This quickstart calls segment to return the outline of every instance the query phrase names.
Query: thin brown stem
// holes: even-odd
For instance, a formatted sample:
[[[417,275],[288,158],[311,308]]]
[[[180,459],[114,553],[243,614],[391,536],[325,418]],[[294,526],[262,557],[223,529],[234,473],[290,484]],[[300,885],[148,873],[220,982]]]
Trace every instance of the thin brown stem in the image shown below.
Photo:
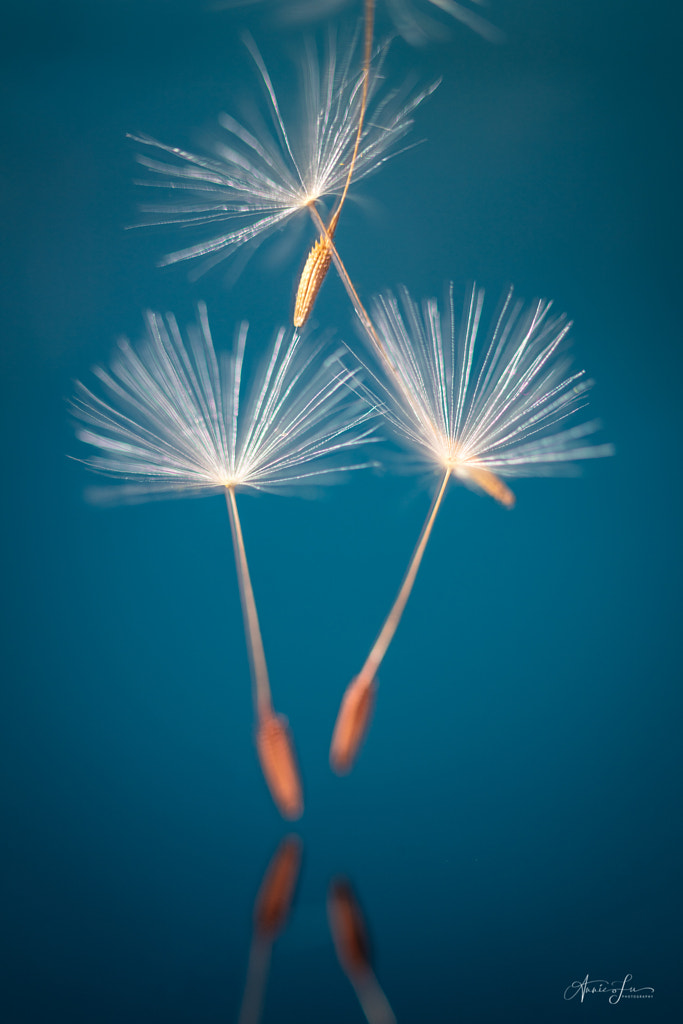
[[[414,584],[421,562],[428,541],[452,471],[447,469],[424,524],[400,589],[393,605],[376,641],[357,678],[360,679],[373,680],[396,631]]]
[[[321,234],[309,253],[300,277],[296,293],[292,320],[295,327],[302,327],[310,315],[320,289],[329,269],[331,258],[331,239],[335,232],[341,211],[345,201],[354,171],[362,133],[367,104],[374,19],[374,0],[366,0],[365,11],[365,42],[360,112],[353,151],[342,195],[326,227],[315,210],[314,199],[308,204],[314,220],[319,222]]]
[[[366,0],[365,7],[363,79],[360,113],[353,152],[343,192],[327,227],[327,233],[330,237],[334,234],[340,214],[343,205],[352,179],[362,134],[366,110],[369,81],[369,74],[374,26],[374,0]]]
[[[383,361],[392,366],[388,353],[372,323],[369,314],[362,303],[329,233],[317,209],[312,203],[308,209],[316,226],[321,232],[327,243],[335,266],[355,310],[371,340],[376,347]]]
[[[331,256],[341,280],[353,305],[354,309],[378,355],[382,364],[391,377],[418,422],[430,426],[425,420],[424,413],[416,402],[399,371],[380,338],[352,282],[343,262],[333,241],[326,231],[325,226],[315,206],[310,206],[309,211],[314,222],[321,231],[326,242]]]
[[[243,615],[245,632],[251,672],[255,712],[259,720],[273,712],[268,673],[265,656],[252,585],[250,578],[242,532],[233,488],[229,486],[226,490],[226,500],[230,521]]]

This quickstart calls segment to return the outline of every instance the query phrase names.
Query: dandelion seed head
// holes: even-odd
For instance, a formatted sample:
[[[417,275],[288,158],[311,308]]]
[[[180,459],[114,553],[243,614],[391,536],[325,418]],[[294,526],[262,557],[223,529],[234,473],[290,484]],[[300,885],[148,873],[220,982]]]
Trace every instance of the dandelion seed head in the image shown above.
[[[592,385],[581,370],[572,372],[565,342],[571,325],[565,316],[553,314],[550,302],[540,301],[526,306],[509,291],[485,341],[480,341],[484,293],[474,286],[466,303],[458,329],[451,287],[444,312],[433,298],[418,305],[404,288],[397,298],[391,291],[375,299],[373,320],[383,347],[380,371],[374,374],[386,415],[399,439],[426,461],[447,470],[470,486],[481,487],[485,474],[512,477],[572,472],[577,461],[613,454],[611,444],[591,445],[589,438],[600,426],[596,421],[564,426],[565,422],[587,404],[587,393]],[[507,504],[502,492],[495,497]]]
[[[362,74],[357,33],[345,57],[339,58],[335,36],[331,31],[322,65],[316,46],[309,41],[300,62],[299,110],[295,118],[286,120],[263,58],[249,35],[244,39],[261,80],[268,115],[245,124],[225,112],[218,120],[224,134],[208,153],[194,153],[163,143],[145,134],[130,135],[133,140],[171,160],[143,153],[137,159],[150,175],[138,183],[165,195],[162,201],[143,204],[143,225],[174,225],[202,233],[203,239],[164,257],[163,264],[200,258],[205,271],[244,246],[255,247],[293,216],[321,200],[340,196],[343,190],[354,145],[362,99]],[[413,112],[438,82],[418,91],[405,87],[393,90],[383,89],[383,68],[389,42],[377,47],[370,65],[368,88],[369,105],[354,172],[354,181],[369,175],[397,152],[396,145],[411,129]]]
[[[280,329],[262,367],[248,386],[244,370],[248,331],[246,323],[239,326],[232,353],[215,353],[205,306],[199,306],[199,320],[183,336],[173,315],[146,314],[147,332],[139,348],[122,341],[109,369],[95,368],[100,387],[96,391],[78,382],[70,410],[78,422],[77,437],[95,451],[83,461],[92,469],[126,482],[124,486],[99,492],[98,499],[115,501],[216,493],[226,489],[280,490],[304,483],[332,481],[339,472],[369,465],[350,456],[351,449],[374,440],[372,422],[375,412],[359,395],[355,375],[341,362],[336,352],[328,353],[297,332]]]

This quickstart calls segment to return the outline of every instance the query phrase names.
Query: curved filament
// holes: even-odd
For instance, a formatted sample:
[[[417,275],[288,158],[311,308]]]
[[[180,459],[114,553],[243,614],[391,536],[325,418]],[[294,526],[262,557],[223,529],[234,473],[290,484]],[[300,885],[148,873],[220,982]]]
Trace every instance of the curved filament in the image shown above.
[[[352,178],[362,134],[367,104],[367,98],[373,34],[374,30],[374,0],[365,0],[364,33],[363,83],[358,125],[354,147],[344,188],[337,207],[332,216],[328,228],[329,235],[333,236]]]
[[[353,150],[343,192],[327,226],[323,226],[321,236],[315,243],[308,256],[301,275],[296,295],[293,322],[295,327],[302,327],[310,315],[319,291],[330,267],[332,255],[330,246],[353,175],[363,128],[366,110],[372,43],[374,28],[374,0],[366,0],[365,5],[363,80],[358,126]],[[310,208],[313,212],[315,208],[311,202]]]
[[[445,473],[439,489],[433,501],[397,596],[377,639],[360,673],[347,689],[337,716],[330,752],[330,763],[337,774],[348,774],[352,767],[368,726],[371,707],[366,710],[362,702],[362,687],[358,684],[363,682],[369,687],[373,682],[380,664],[394,636],[411,592],[440,506],[452,471],[449,467]]]
[[[406,387],[400,373],[392,361],[386,348],[379,336],[366,309],[359,296],[334,243],[320,215],[313,205],[308,208],[312,218],[329,248],[331,258],[334,263],[342,283],[358,317],[384,366],[391,375],[395,383],[408,402],[413,405],[412,398],[409,391]]]

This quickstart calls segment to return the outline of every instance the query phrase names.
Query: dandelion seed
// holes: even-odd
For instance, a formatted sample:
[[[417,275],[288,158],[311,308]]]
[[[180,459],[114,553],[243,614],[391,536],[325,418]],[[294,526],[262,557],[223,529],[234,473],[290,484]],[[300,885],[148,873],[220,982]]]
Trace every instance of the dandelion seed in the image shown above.
[[[361,307],[379,369],[374,375],[386,416],[398,436],[419,458],[440,471],[441,481],[397,597],[363,668],[347,689],[337,719],[330,751],[331,766],[339,775],[349,772],[369,725],[369,714],[360,714],[363,693],[374,698],[377,671],[396,630],[411,591],[449,480],[453,478],[511,508],[516,498],[503,479],[573,471],[577,461],[614,454],[611,444],[592,445],[588,439],[600,425],[595,421],[564,427],[564,422],[585,406],[591,383],[581,371],[573,373],[563,345],[571,325],[564,315],[552,315],[550,302],[540,301],[526,307],[508,292],[480,359],[477,351],[484,292],[473,287],[457,333],[451,287],[447,310],[442,316],[435,299],[418,306],[404,289],[399,300],[390,292],[375,301],[372,322]]]
[[[302,343],[299,333],[279,331],[267,362],[244,404],[242,383],[247,334],[246,324],[239,329],[234,354],[216,356],[204,305],[199,308],[199,325],[189,330],[186,344],[174,318],[147,314],[147,338],[138,353],[124,341],[110,371],[96,369],[105,398],[78,383],[71,410],[81,423],[76,435],[97,452],[85,461],[90,468],[128,482],[97,494],[103,500],[141,500],[147,498],[224,493],[229,514],[251,671],[257,727],[256,744],[262,770],[275,803],[285,818],[298,818],[304,809],[295,754],[286,720],[273,710],[266,662],[235,495],[236,490],[278,490],[308,482],[332,480],[340,470],[360,468],[363,463],[346,460],[349,449],[372,439],[372,409],[354,394],[354,375],[332,355],[325,358],[317,346]]]
[[[338,59],[335,38],[331,33],[322,69],[316,47],[309,42],[299,65],[301,108],[294,119],[286,121],[263,58],[250,36],[245,41],[264,86],[268,118],[244,125],[225,112],[218,120],[226,136],[215,144],[211,154],[197,154],[167,145],[147,135],[130,136],[137,142],[173,157],[173,163],[141,154],[137,159],[152,175],[140,184],[168,192],[167,201],[142,206],[146,224],[172,224],[203,232],[204,238],[165,257],[163,264],[199,259],[201,273],[247,245],[256,246],[300,211],[315,208],[316,202],[343,194],[354,149],[364,90],[364,74],[355,67],[356,38],[345,59]],[[438,83],[419,91],[408,89],[382,90],[383,67],[388,47],[387,42],[375,50],[367,78],[368,114],[364,125],[354,169],[356,181],[372,173],[396,151],[395,146],[410,130],[414,110]]]
[[[598,429],[596,421],[556,431],[555,427],[587,404],[587,394],[593,384],[582,371],[571,372],[564,344],[572,323],[565,316],[552,314],[552,303],[544,300],[526,306],[509,291],[501,306],[481,360],[476,357],[485,292],[474,287],[466,304],[458,334],[451,287],[446,313],[441,316],[436,299],[417,305],[403,289],[399,302],[390,292],[376,300],[373,310],[373,322],[384,347],[385,383],[381,390],[386,402],[386,413],[398,435],[424,459],[450,472],[473,489],[483,489],[508,506],[515,501],[490,478],[556,474],[575,461],[612,454],[612,446],[578,443]]]
[[[328,235],[317,240],[307,258],[296,293],[293,320],[294,326],[298,328],[305,324],[312,310],[315,300],[329,269],[332,258]]]

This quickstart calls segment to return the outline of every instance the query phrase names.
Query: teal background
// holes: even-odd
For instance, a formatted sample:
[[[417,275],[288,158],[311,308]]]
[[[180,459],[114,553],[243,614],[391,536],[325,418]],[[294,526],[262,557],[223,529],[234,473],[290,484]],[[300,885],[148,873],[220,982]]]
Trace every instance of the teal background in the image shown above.
[[[326,767],[329,738],[342,690],[360,665],[390,605],[427,509],[434,480],[409,475],[365,474],[310,501],[266,495],[239,500],[276,705],[292,723],[305,783],[304,863],[291,922],[274,949],[263,1022],[360,1022],[362,1013],[334,957],[325,917],[325,892],[332,875],[348,874],[368,919],[380,981],[400,1022],[603,1019],[671,1022],[678,1015],[681,946],[680,429],[680,46],[682,21],[679,4],[495,0],[490,14],[508,41],[493,47],[454,24],[449,39],[420,51],[395,43],[389,73],[444,81],[417,115],[413,138],[426,140],[360,184],[341,221],[336,241],[363,296],[404,282],[416,296],[439,295],[450,278],[461,296],[472,278],[487,288],[492,309],[509,281],[526,297],[549,296],[574,319],[574,358],[598,381],[590,402],[618,456],[591,464],[579,480],[521,480],[511,514],[460,487],[449,490],[404,620],[384,663],[375,721],[355,772],[340,781]],[[229,345],[235,323],[246,316],[263,344],[289,313],[293,284],[312,233],[306,224],[265,248],[228,291],[220,271],[189,284],[186,268],[154,269],[174,237],[162,231],[127,231],[141,199],[129,130],[192,147],[222,109],[237,111],[256,83],[239,31],[250,26],[281,93],[291,96],[296,80],[288,55],[299,31],[276,27],[266,8],[213,12],[190,0],[89,3],[66,1],[5,5],[0,77],[3,155],[0,165],[3,491],[3,681],[1,685],[2,929],[0,1017],[6,1024],[236,1021],[246,969],[253,900],[267,862],[287,828],[271,805],[254,753],[249,678],[226,509],[220,497],[102,510],[83,502],[88,475],[66,414],[73,381],[107,360],[118,335],[140,336],[142,308],[173,309],[183,321],[206,299],[218,345]],[[583,977],[624,978],[655,989],[654,999],[607,1006],[604,995],[564,1002],[564,988]],[[357,337],[345,294],[331,275],[316,307],[317,320],[354,344]]]

